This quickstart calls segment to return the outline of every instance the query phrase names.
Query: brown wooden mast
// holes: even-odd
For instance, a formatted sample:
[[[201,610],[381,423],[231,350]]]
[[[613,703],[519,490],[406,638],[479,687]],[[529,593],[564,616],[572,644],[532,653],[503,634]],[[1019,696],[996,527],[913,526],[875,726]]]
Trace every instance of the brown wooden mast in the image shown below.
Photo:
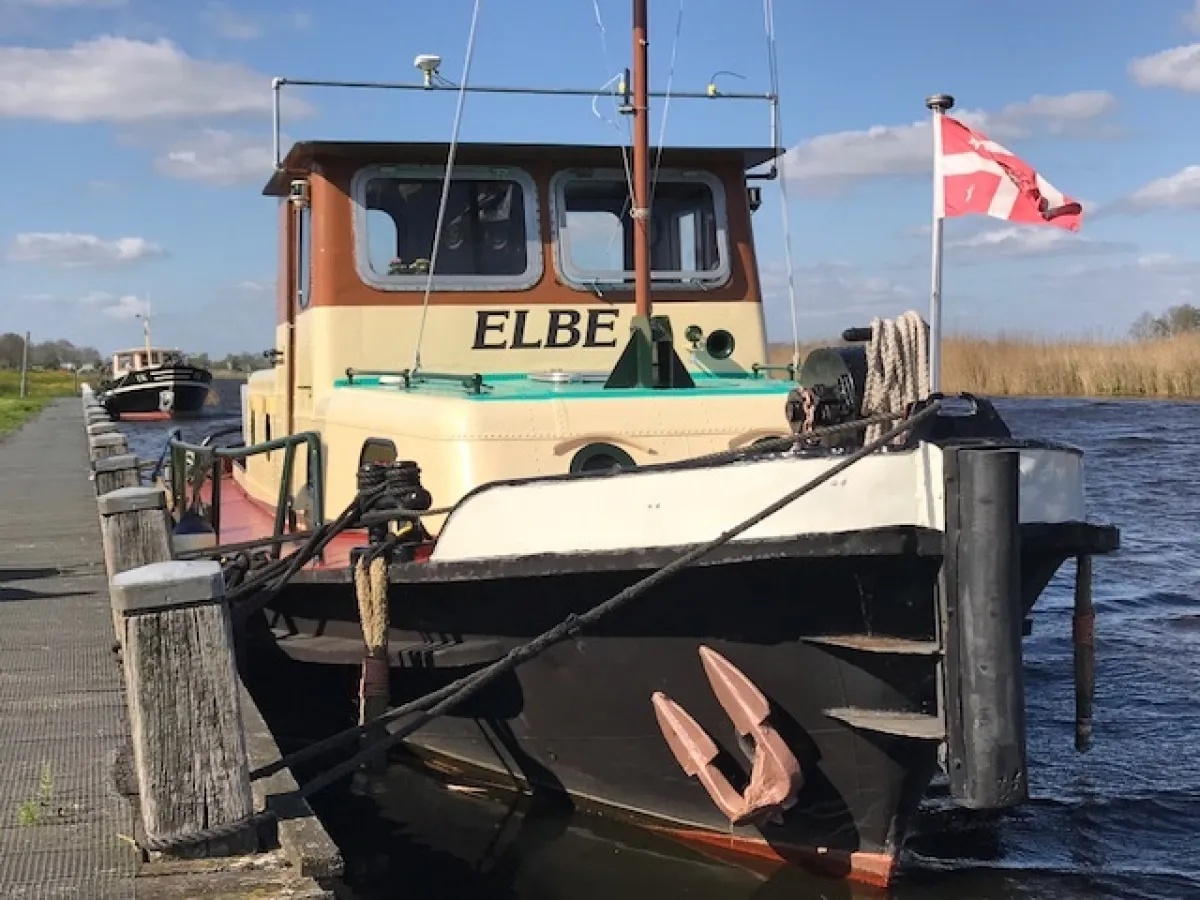
[[[635,314],[649,319],[652,313],[650,263],[650,216],[648,86],[648,47],[647,0],[633,0],[633,169],[633,190],[631,216],[634,228]]]
[[[667,316],[652,316],[650,241],[650,195],[648,81],[648,49],[647,0],[633,0],[633,168],[631,215],[634,231],[635,309],[630,326],[630,339],[605,383],[605,388],[692,388],[694,382],[674,348],[671,326]]]

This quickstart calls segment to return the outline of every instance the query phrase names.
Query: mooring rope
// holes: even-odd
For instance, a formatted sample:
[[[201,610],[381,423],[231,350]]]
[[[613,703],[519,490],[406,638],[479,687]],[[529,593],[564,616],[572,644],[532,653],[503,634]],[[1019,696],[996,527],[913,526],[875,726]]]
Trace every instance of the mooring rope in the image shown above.
[[[867,371],[862,408],[863,415],[875,415],[904,412],[908,405],[928,396],[930,390],[928,344],[928,326],[917,312],[909,311],[893,320],[874,318],[871,323],[872,336],[867,349]],[[882,425],[873,425],[865,434],[867,440],[875,440],[882,431]]]
[[[434,692],[388,711],[381,719],[389,721],[417,712],[425,713],[424,717],[406,725],[383,740],[389,745],[412,733],[428,721],[471,696],[488,683],[560,641],[593,624],[714,551],[881,448],[897,436],[910,430],[940,410],[941,402],[935,401],[912,417],[900,423],[860,449],[710,541],[691,550],[582,614],[572,614],[548,631],[511,651],[499,660]],[[366,726],[354,726],[299,750],[251,773],[253,780],[305,761],[366,733]],[[320,776],[309,785],[320,783],[318,787],[304,786],[301,793],[314,792],[329,783]]]
[[[378,755],[479,692],[488,685],[558,643],[595,624],[692,565],[912,429],[941,410],[941,401],[936,401],[808,481],[706,543],[697,546],[582,614],[571,614],[543,634],[509,651],[504,657],[475,672],[415,700],[392,709],[370,722],[356,725],[285,756],[250,773],[251,780],[257,780],[303,762],[369,733],[386,723],[418,712],[417,717],[374,741],[350,757],[303,785],[297,794],[306,799],[360,768],[363,762]],[[181,835],[145,839],[141,845],[148,850],[167,850],[218,840],[270,823],[277,816],[274,810],[266,809],[238,822]],[[359,497],[336,521],[353,521],[354,511],[368,508],[374,498],[364,504]]]

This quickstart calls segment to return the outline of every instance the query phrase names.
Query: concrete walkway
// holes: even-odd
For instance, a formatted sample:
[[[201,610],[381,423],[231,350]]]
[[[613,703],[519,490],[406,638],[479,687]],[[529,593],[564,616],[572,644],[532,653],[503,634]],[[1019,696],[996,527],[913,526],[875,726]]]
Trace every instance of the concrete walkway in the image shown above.
[[[58,401],[18,432],[0,440],[0,898],[74,898],[98,900],[133,897],[139,855],[125,835],[133,835],[135,809],[118,791],[114,772],[129,743],[121,671],[112,650],[113,637],[95,498],[89,481],[86,437],[78,398]]]

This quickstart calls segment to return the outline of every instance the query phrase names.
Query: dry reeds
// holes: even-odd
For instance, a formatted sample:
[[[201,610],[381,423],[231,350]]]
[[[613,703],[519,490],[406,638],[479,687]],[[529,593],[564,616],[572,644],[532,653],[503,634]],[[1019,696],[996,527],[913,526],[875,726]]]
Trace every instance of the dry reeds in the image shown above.
[[[1144,341],[1083,341],[1014,336],[989,337],[952,335],[943,340],[942,382],[945,392],[966,392],[998,396],[1200,398],[1200,334]],[[779,365],[790,360],[791,347],[773,344],[770,356]]]

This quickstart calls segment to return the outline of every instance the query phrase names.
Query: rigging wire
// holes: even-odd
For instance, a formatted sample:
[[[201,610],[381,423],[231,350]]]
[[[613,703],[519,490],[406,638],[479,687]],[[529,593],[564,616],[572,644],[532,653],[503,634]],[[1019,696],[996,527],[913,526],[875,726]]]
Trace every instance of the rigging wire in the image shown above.
[[[672,44],[666,89],[656,157],[653,170],[650,192],[650,204],[652,210],[654,195],[657,187],[671,98],[671,89],[675,72],[675,67],[678,47],[680,42],[684,13],[684,0],[679,0],[675,31]]]
[[[621,145],[621,154],[626,184],[626,195],[617,218],[618,223],[623,223],[632,206],[634,190],[632,166],[629,147],[633,143],[632,125],[626,116],[626,127],[623,136],[627,141]],[[607,34],[598,0],[592,0],[594,15],[600,38],[602,55],[606,72],[612,70],[611,56],[607,42]],[[620,229],[614,230],[604,251],[605,257],[611,252],[618,238],[623,236],[624,225]],[[623,83],[623,72],[619,74],[605,83],[605,88],[615,80],[621,83],[621,87],[626,93],[629,89],[629,85]],[[620,133],[622,129],[616,123],[601,117],[596,109],[594,97],[593,110],[597,116],[610,124]],[[618,94],[615,90],[612,95],[615,113],[621,115],[617,99]]]
[[[773,0],[763,0],[763,6],[770,80],[773,99],[774,128],[772,136],[778,169],[781,198],[781,213],[784,243],[787,284],[793,343],[793,354],[792,363],[797,371],[800,366],[800,343],[791,238],[787,187],[786,154],[782,153],[782,127],[780,113],[778,64]]]
[[[472,15],[462,76],[459,85],[455,116],[436,222],[428,274],[424,294],[414,356],[413,372],[421,369],[421,348],[441,240],[442,232],[459,137],[465,99],[474,50],[478,18],[482,0],[475,0]]]

